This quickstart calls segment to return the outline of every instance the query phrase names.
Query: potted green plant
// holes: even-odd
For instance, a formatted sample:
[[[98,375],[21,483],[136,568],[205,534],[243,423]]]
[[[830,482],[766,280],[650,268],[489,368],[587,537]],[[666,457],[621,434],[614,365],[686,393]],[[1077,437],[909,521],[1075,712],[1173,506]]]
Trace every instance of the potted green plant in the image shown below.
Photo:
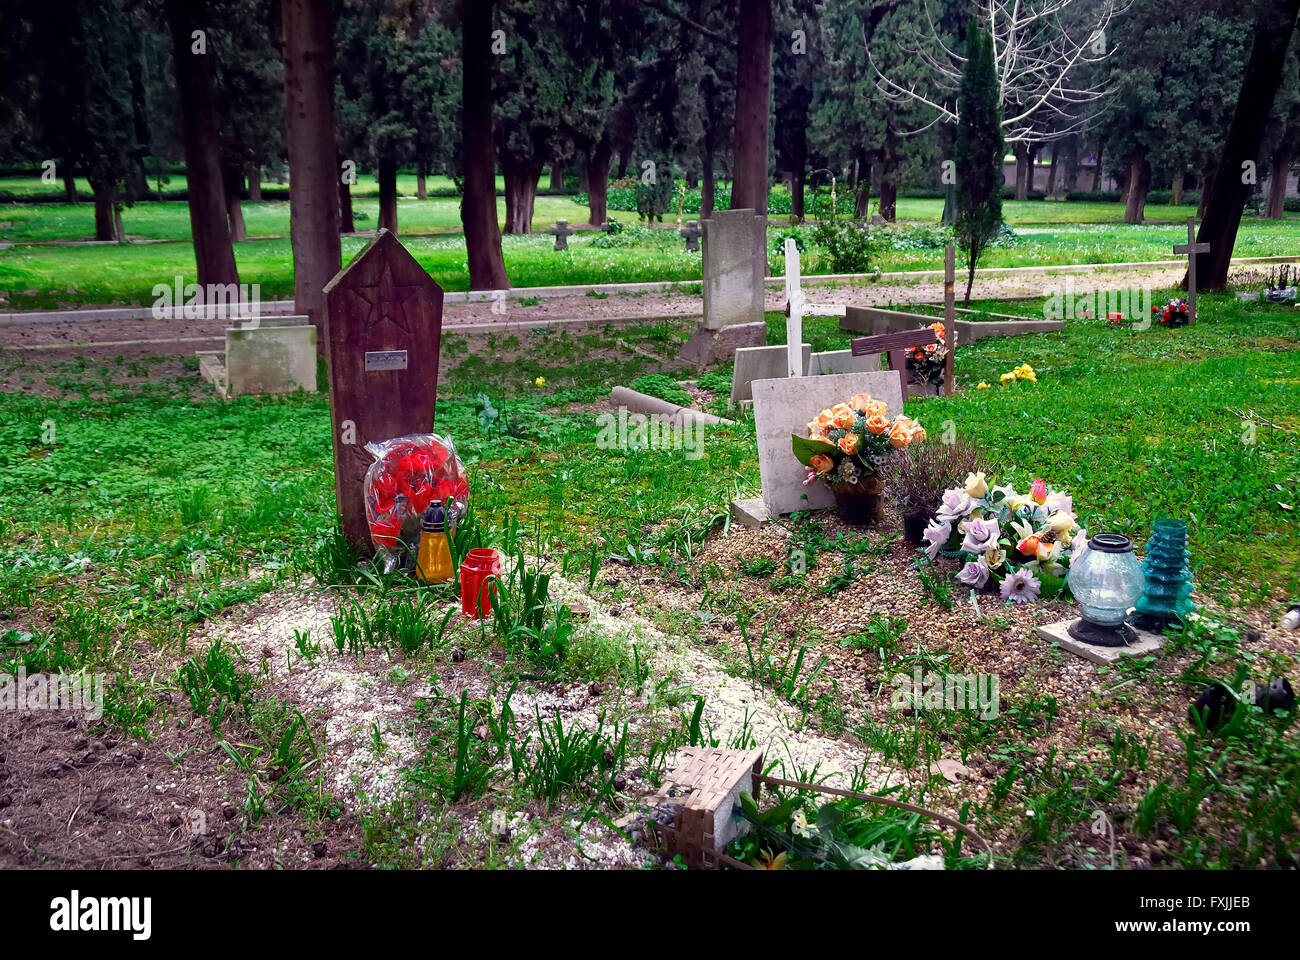
[[[978,448],[964,440],[951,443],[913,445],[890,460],[884,471],[884,479],[891,498],[903,520],[904,537],[907,542],[919,545],[923,542],[923,533],[929,521],[939,509],[945,489],[970,474],[987,470],[987,459]]]

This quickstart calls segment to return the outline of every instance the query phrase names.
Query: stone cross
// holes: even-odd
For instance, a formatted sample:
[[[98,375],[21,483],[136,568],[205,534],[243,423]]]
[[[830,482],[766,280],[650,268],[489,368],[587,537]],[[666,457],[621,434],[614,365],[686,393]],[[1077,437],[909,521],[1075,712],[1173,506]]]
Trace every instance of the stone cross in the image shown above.
[[[1195,224],[1194,217],[1189,216],[1187,221],[1188,237],[1188,243],[1176,245],[1172,251],[1176,254],[1186,254],[1188,258],[1188,325],[1194,325],[1196,320],[1196,275],[1197,253],[1208,253],[1211,249],[1211,245],[1205,242],[1197,243],[1195,236]]]
[[[880,353],[889,353],[891,373],[896,370],[900,379],[902,396],[905,400],[908,395],[908,387],[906,361],[906,353],[908,349],[938,342],[934,329],[927,327],[919,329],[852,339],[850,343],[852,357]]]
[[[327,351],[337,505],[345,535],[362,557],[374,553],[363,503],[362,479],[373,459],[364,444],[432,430],[434,419],[444,292],[387,229],[380,229],[376,237],[324,287],[324,323]]]
[[[566,220],[561,219],[548,231],[556,237],[554,248],[556,250],[567,250],[567,238],[577,232],[569,229]]]
[[[680,232],[685,239],[685,250],[689,252],[699,252],[699,239],[701,232],[698,221],[690,220]]]

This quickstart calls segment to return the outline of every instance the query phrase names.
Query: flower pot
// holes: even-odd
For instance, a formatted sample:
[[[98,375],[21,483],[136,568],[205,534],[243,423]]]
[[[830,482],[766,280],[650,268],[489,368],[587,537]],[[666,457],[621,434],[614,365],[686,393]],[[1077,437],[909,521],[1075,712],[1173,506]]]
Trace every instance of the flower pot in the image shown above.
[[[883,500],[884,484],[881,478],[874,474],[863,475],[855,484],[835,484],[830,486],[835,500],[838,515],[844,522],[853,525],[865,525],[880,521],[884,516]]]
[[[904,538],[906,542],[918,545],[924,544],[924,533],[930,518],[926,515],[904,517],[903,524]]]

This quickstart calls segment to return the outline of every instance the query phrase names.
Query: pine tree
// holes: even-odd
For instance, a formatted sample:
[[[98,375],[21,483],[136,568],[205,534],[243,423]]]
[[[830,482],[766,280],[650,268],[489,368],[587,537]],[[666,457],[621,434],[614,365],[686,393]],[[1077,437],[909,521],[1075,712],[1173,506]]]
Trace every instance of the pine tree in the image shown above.
[[[1001,107],[991,39],[972,20],[968,26],[966,44],[967,59],[962,75],[959,94],[959,118],[954,148],[959,213],[956,223],[957,238],[968,253],[969,264],[965,303],[969,304],[976,266],[983,249],[998,235],[1002,224],[1002,199],[1004,144],[1001,128]]]

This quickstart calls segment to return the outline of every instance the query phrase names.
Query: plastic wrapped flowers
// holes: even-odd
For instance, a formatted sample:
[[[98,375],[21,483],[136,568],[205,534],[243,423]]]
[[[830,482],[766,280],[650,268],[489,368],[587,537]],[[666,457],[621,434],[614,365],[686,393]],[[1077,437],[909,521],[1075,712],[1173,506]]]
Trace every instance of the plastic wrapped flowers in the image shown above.
[[[961,566],[956,579],[975,590],[997,590],[1004,601],[1020,603],[1057,596],[1067,584],[1070,561],[1086,550],[1087,534],[1078,524],[1070,495],[1049,488],[1044,480],[1035,478],[1028,494],[1020,494],[1013,486],[991,486],[983,473],[968,474],[964,485],[945,491],[940,508],[923,533],[931,561],[942,551],[960,558]]]
[[[404,552],[399,540],[413,553],[418,540],[422,515],[432,502],[449,503],[448,516],[452,523],[463,517],[467,508],[468,485],[465,467],[457,455],[451,439],[423,433],[367,444],[365,448],[375,459],[368,469],[363,481],[365,507],[372,540],[387,570],[394,568]]]
[[[1164,306],[1151,306],[1152,313],[1161,325],[1169,327],[1177,327],[1189,324],[1190,315],[1188,303],[1185,298],[1170,299]]]
[[[808,469],[805,484],[820,480],[833,487],[854,485],[863,475],[875,475],[895,451],[925,440],[926,434],[920,423],[901,415],[889,420],[887,404],[866,394],[856,394],[849,401],[824,410],[807,425],[808,438],[792,435],[792,447],[795,457]]]

